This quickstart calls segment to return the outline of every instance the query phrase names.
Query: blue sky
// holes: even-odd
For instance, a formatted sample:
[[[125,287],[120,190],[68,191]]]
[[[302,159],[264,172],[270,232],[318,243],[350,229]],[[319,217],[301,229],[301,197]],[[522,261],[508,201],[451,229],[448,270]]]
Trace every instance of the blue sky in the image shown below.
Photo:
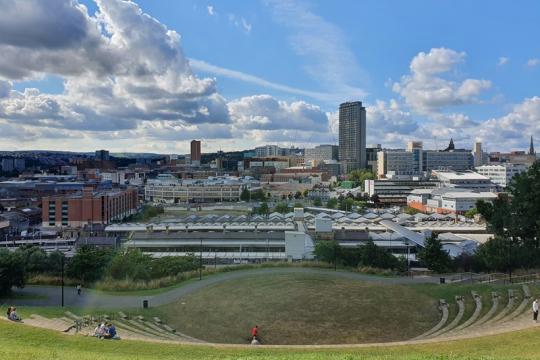
[[[209,120],[197,120],[143,113],[127,124],[124,118],[106,121],[119,114],[119,110],[97,108],[91,115],[74,107],[75,90],[65,88],[64,81],[87,83],[85,75],[68,73],[50,66],[41,70],[33,68],[30,75],[16,76],[0,70],[0,82],[4,76],[13,91],[23,93],[26,88],[37,88],[63,109],[62,114],[50,115],[52,119],[64,118],[72,109],[90,123],[80,128],[51,120],[15,122],[16,116],[0,115],[9,134],[14,128],[24,126],[33,142],[14,146],[59,146],[47,137],[56,129],[80,131],[83,141],[68,138],[65,146],[110,147],[114,150],[181,152],[187,150],[187,139],[182,135],[188,129],[194,137],[205,138],[207,148],[238,149],[238,137],[242,138],[246,147],[264,143],[294,144],[308,147],[320,142],[333,142],[336,137],[327,135],[336,129],[335,114],[340,101],[361,100],[368,108],[368,142],[379,142],[388,147],[404,146],[406,140],[423,139],[427,146],[435,146],[435,136],[441,144],[453,136],[460,146],[470,148],[475,140],[482,140],[489,150],[507,150],[526,147],[530,135],[540,136],[540,1],[298,1],[276,0],[247,1],[139,0],[131,18],[120,19],[114,11],[116,0],[82,1],[87,8],[90,22],[102,18],[133,45],[136,40],[124,27],[144,12],[181,37],[178,46],[184,57],[190,59],[192,72],[200,79],[216,79],[212,87],[221,104],[215,119],[211,113],[218,105],[207,106],[205,99],[197,103],[204,110],[210,108]],[[133,137],[142,137],[153,144],[133,145]],[[98,127],[99,121],[117,124],[104,130]],[[133,29],[154,32],[134,22]],[[36,11],[31,16],[43,16],[48,10]],[[3,148],[16,142],[4,139]],[[2,43],[2,31],[10,32],[0,26],[0,47]],[[149,107],[136,103],[138,111]],[[286,125],[289,118],[294,124],[289,130]],[[145,64],[160,58],[142,59]],[[114,30],[103,38],[113,39]],[[37,54],[36,59],[45,59],[45,55]],[[178,137],[170,135],[173,128]],[[219,128],[204,124],[219,124]],[[159,52],[164,48],[147,50]]]

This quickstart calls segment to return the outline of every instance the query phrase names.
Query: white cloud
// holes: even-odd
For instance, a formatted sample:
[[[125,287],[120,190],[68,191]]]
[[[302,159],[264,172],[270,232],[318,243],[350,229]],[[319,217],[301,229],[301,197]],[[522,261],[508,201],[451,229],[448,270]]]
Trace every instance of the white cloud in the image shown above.
[[[241,21],[242,26],[247,33],[250,33],[252,28],[252,25],[249,23],[248,23],[242,16]]]
[[[421,52],[412,59],[410,66],[411,73],[402,77],[400,81],[393,84],[393,90],[404,98],[406,103],[416,112],[423,114],[434,114],[450,106],[474,103],[479,101],[478,96],[485,90],[491,87],[491,81],[480,79],[466,79],[460,82],[448,80],[440,75],[448,73],[464,60],[465,53],[443,48],[431,49],[429,53]]]
[[[301,130],[309,132],[328,132],[328,119],[325,113],[317,106],[301,101],[289,103],[277,100],[269,95],[257,95],[245,97],[229,102],[229,109],[232,121],[237,129],[245,129],[272,130],[284,129]]]
[[[286,93],[299,95],[309,97],[321,101],[329,101],[336,102],[342,100],[335,95],[335,94],[310,91],[296,88],[281,84],[272,82],[256,76],[238,71],[225,68],[214,65],[201,60],[190,58],[189,61],[192,68],[197,71],[205,72],[230,78],[254,84],[259,86],[284,92]]]
[[[534,67],[540,64],[540,59],[536,58],[532,58],[527,61],[527,66],[530,67]]]
[[[500,66],[506,65],[509,61],[509,58],[507,57],[500,57],[498,61],[497,65]]]
[[[214,16],[216,13],[213,6],[212,5],[208,5],[207,7],[207,11],[210,16]]]
[[[289,37],[289,42],[296,54],[304,58],[306,64],[305,69],[310,76],[318,81],[326,89],[340,95],[342,100],[363,98],[367,93],[357,85],[365,76],[358,64],[354,53],[347,43],[346,37],[339,27],[314,13],[308,4],[300,1],[286,0],[267,0],[276,21],[292,31]]]

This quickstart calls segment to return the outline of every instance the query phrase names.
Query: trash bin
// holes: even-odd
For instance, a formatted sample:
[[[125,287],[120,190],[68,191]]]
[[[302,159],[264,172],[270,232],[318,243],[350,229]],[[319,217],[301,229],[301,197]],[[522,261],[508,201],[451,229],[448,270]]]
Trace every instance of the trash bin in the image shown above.
[[[143,308],[146,309],[148,308],[148,300],[143,300]]]
[[[440,279],[440,284],[445,284],[445,279],[446,278],[442,277]]]

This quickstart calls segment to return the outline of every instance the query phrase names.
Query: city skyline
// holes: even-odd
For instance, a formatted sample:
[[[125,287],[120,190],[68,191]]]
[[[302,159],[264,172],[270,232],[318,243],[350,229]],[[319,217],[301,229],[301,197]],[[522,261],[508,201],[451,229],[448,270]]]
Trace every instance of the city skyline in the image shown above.
[[[305,147],[338,143],[338,104],[347,101],[362,101],[367,111],[367,144],[379,143],[386,147],[404,148],[407,141],[422,140],[426,148],[443,148],[452,137],[457,147],[471,149],[475,141],[482,141],[484,151],[528,150],[531,136],[540,137],[540,96],[537,85],[540,81],[540,46],[533,41],[540,35],[540,5],[531,1],[517,9],[501,1],[488,3],[442,2],[436,5],[414,2],[407,4],[345,1],[337,6],[328,3],[305,1],[166,2],[101,0],[93,1],[20,2],[2,1],[0,18],[0,106],[0,149],[4,151],[33,149],[87,151],[104,148],[117,152],[189,153],[191,139],[201,139],[203,152],[240,150],[268,144]],[[359,10],[370,15],[359,23],[355,17]],[[497,26],[503,13],[508,20],[504,29]]]

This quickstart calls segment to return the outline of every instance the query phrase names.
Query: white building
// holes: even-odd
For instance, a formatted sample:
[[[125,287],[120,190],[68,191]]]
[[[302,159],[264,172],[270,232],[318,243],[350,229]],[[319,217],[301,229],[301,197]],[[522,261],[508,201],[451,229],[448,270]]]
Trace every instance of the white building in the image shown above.
[[[418,189],[414,190],[407,197],[407,205],[412,208],[425,212],[445,214],[462,214],[475,207],[478,200],[489,201],[495,200],[497,196],[494,192],[472,191],[463,189],[449,188],[441,188],[437,189]]]
[[[471,171],[464,172],[448,171],[433,171],[433,175],[436,176],[440,183],[440,187],[444,187],[460,189],[464,189],[487,192],[496,190],[496,185],[487,177]]]
[[[148,180],[145,189],[145,200],[160,203],[195,203],[218,202],[239,202],[241,193],[244,188],[258,187],[261,183],[248,177],[242,178],[225,176],[219,177],[210,177],[205,180],[197,180],[191,179],[185,180],[181,180],[169,174],[163,174],[154,179]]]
[[[275,145],[264,145],[266,146],[256,147],[255,149],[256,157],[265,157],[280,156],[281,154],[281,149],[279,146]]]
[[[413,157],[413,153],[408,151],[400,150],[384,150],[377,153],[377,169],[379,177],[383,177],[390,172],[396,175],[412,175],[416,173],[414,169]]]
[[[524,164],[519,164],[506,163],[498,165],[485,165],[476,167],[476,172],[479,174],[489,178],[493,183],[505,188],[510,185],[511,180],[514,176],[523,172],[527,170],[528,166]]]

